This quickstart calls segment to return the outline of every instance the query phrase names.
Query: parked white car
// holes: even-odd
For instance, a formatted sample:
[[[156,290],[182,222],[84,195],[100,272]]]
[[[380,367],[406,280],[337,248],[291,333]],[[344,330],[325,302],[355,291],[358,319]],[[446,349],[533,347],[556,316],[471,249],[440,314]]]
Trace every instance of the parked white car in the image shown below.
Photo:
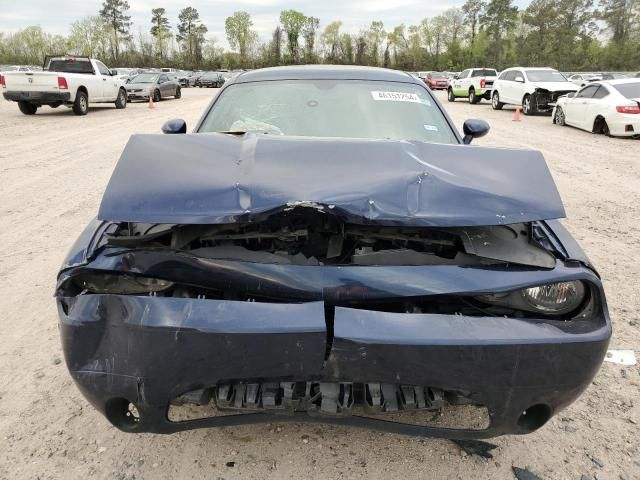
[[[44,71],[16,72],[3,73],[0,77],[0,84],[5,100],[16,101],[21,112],[26,115],[34,115],[38,108],[46,104],[54,108],[64,105],[70,107],[76,115],[87,115],[89,103],[114,103],[117,109],[125,108],[127,103],[127,95],[123,80],[116,76],[100,61],[85,57],[56,56],[45,58]]]
[[[601,77],[595,74],[588,74],[582,73],[580,74],[576,74],[569,76],[568,80],[580,87],[584,86],[589,82],[601,80]]]
[[[522,105],[522,112],[526,115],[534,115],[540,113],[551,113],[558,97],[578,90],[578,86],[568,81],[563,74],[552,68],[529,68],[515,67],[504,70],[493,84],[492,101],[493,110],[501,110],[504,105]]]
[[[560,125],[569,125],[595,133],[599,133],[613,136],[630,136],[640,138],[640,79],[625,79],[619,80],[602,81],[591,83],[575,94],[569,94],[559,98],[552,117],[554,123]]]

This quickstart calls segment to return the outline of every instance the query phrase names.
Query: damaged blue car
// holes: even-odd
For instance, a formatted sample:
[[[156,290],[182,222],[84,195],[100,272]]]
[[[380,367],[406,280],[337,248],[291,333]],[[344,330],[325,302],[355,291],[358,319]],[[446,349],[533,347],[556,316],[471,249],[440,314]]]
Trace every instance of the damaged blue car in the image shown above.
[[[469,146],[490,128],[484,121],[467,120],[461,136],[437,99],[418,78],[396,71],[356,67],[307,66],[266,69],[242,73],[226,84],[189,135],[184,120],[171,120],[163,126],[164,135],[132,135],[106,189],[97,217],[77,240],[57,277],[56,298],[66,364],[81,393],[114,425],[123,431],[169,433],[190,429],[273,421],[324,422],[416,435],[469,439],[533,432],[580,396],[593,380],[605,356],[612,329],[599,275],[560,221],[566,213],[543,156],[537,151]]]

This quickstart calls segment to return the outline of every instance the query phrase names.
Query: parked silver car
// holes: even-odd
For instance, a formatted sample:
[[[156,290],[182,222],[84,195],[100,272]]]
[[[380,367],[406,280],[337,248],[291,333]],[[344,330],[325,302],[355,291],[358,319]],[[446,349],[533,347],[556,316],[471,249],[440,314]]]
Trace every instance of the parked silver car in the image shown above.
[[[181,88],[176,76],[165,73],[143,73],[132,78],[126,86],[129,101],[136,100],[147,100],[151,97],[155,103],[168,97],[181,98]]]

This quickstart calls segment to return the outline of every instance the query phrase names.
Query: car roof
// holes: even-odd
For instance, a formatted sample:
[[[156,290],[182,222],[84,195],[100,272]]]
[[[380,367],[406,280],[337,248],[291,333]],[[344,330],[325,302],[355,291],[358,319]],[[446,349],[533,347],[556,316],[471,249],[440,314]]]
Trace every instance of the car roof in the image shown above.
[[[503,71],[511,70],[516,69],[525,71],[534,70],[540,70],[557,71],[556,69],[549,67],[511,67],[504,70]]]
[[[234,78],[232,83],[241,83],[283,80],[318,80],[322,79],[339,80],[359,80],[390,81],[421,84],[415,78],[405,72],[375,67],[323,65],[305,65],[299,66],[273,67],[244,72]]]
[[[633,83],[638,83],[640,79],[636,78],[625,78],[621,79],[617,79],[603,80],[596,83],[599,83],[610,84],[614,86],[617,85]]]

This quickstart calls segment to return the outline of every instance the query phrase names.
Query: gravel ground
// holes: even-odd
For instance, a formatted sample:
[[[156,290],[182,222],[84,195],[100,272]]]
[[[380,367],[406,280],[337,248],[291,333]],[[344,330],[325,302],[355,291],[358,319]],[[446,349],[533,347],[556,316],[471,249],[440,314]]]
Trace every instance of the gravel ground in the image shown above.
[[[183,89],[183,99],[163,101],[150,111],[145,104],[130,104],[125,111],[108,106],[92,108],[87,117],[76,117],[63,107],[55,110],[45,107],[34,118],[21,115],[15,104],[0,100],[0,309],[3,313],[0,349],[0,479],[97,479],[374,478],[513,479],[512,466],[525,467],[543,479],[640,479],[640,423],[639,367],[624,368],[607,362],[587,392],[575,403],[535,434],[497,438],[492,461],[468,456],[450,441],[413,438],[331,426],[275,424],[189,432],[168,436],[123,434],[108,424],[80,395],[66,372],[58,336],[56,311],[52,295],[56,272],[68,248],[97,211],[101,195],[128,137],[134,132],[157,133],[164,120],[181,116],[192,126],[214,94],[213,90]],[[493,112],[487,103],[472,105],[462,101],[444,104],[460,127],[467,117],[485,118],[492,126],[492,132],[477,144],[542,149],[567,207],[569,227],[603,275],[615,329],[611,348],[639,350],[640,196],[640,143],[632,140],[613,139],[552,125],[548,117],[525,117],[519,124],[511,121],[512,111]]]

